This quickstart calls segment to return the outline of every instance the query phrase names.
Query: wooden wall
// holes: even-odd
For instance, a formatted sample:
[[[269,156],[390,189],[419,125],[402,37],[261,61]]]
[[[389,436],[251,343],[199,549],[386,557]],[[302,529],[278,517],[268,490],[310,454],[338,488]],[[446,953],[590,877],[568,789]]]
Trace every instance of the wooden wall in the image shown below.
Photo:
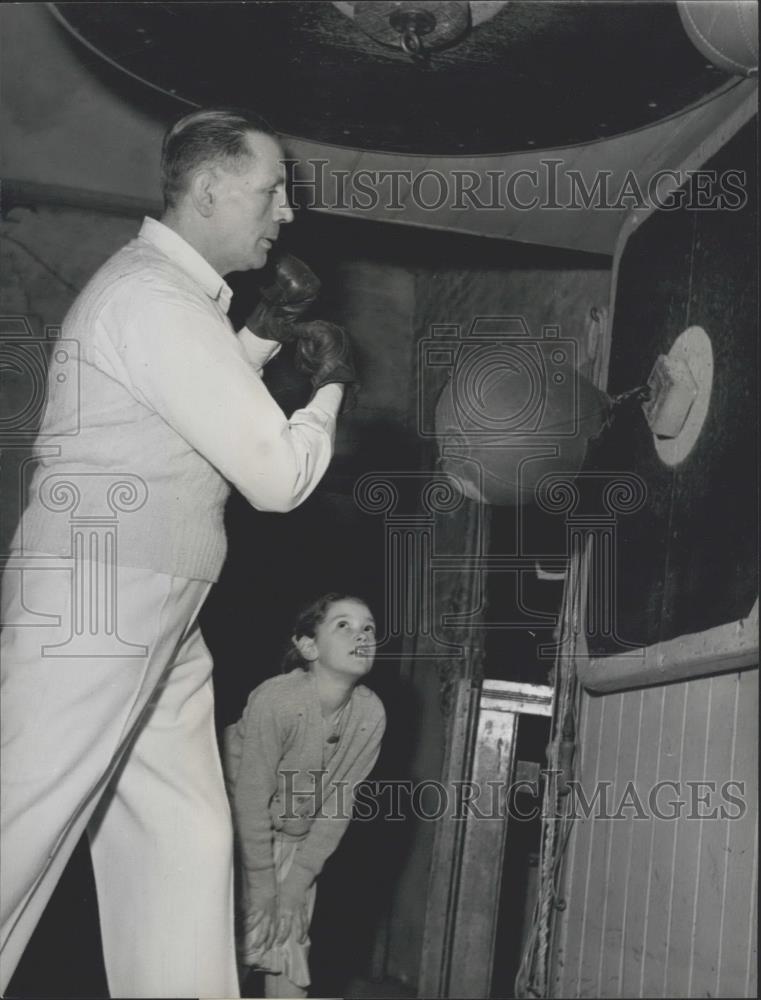
[[[754,670],[636,691],[582,699],[580,781],[589,801],[596,783],[610,781],[609,812],[614,815],[630,780],[645,806],[646,818],[636,818],[634,808],[622,809],[621,819],[592,818],[576,823],[568,851],[565,888],[566,907],[560,919],[553,997],[756,997],[758,828],[757,779],[758,671]],[[669,802],[680,799],[686,803],[679,819],[658,819],[648,807],[648,795],[658,781],[680,782],[679,791],[668,785],[657,797],[663,813],[670,813]],[[692,809],[688,780],[717,783],[705,806]],[[738,807],[720,794],[723,782],[744,782],[744,794],[728,789],[743,802]],[[690,818],[691,813],[709,813],[723,808],[738,818]]]

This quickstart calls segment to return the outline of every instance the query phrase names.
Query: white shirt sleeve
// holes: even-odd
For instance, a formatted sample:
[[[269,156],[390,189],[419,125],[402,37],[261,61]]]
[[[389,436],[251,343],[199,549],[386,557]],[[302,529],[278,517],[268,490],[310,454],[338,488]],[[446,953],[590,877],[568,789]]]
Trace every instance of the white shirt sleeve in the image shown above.
[[[302,503],[319,483],[332,457],[336,418],[342,397],[342,386],[332,385],[321,388],[310,403],[287,419],[248,360],[250,343],[244,346],[223,318],[187,299],[173,288],[156,288],[147,284],[121,299],[116,297],[104,306],[96,335],[96,362],[125,384],[137,399],[158,413],[194,449],[202,455],[259,510],[285,512]],[[271,352],[271,342],[258,339]]]
[[[238,340],[242,347],[249,362],[259,375],[262,371],[265,364],[277,355],[281,348],[281,344],[277,342],[258,337],[244,325],[237,333]]]

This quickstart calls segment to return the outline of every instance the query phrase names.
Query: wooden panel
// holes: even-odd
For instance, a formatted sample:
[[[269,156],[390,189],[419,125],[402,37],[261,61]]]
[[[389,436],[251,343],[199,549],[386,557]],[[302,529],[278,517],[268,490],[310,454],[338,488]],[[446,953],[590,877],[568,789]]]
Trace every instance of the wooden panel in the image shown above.
[[[676,825],[674,821],[651,820],[651,841],[648,891],[646,902],[646,926],[644,942],[645,959],[643,963],[640,988],[642,996],[663,997],[668,959],[665,943],[669,934],[675,858],[677,853]],[[660,744],[656,778],[662,782],[679,782],[682,762],[682,747],[686,724],[687,687],[679,685],[665,688],[660,727],[654,734],[659,737]],[[675,796],[667,794],[661,797],[664,803]]]
[[[619,993],[625,928],[628,911],[627,896],[629,869],[628,861],[637,824],[622,818],[610,821],[610,849],[607,870],[605,874],[606,893],[603,907],[602,922],[605,929],[603,945],[600,949],[598,987],[602,995],[615,996]],[[618,710],[618,751],[615,757],[611,792],[612,808],[617,811],[624,798],[628,782],[635,781],[639,734],[636,724],[638,713],[631,711],[622,695],[615,699]],[[624,817],[632,817],[632,810],[620,806]]]
[[[594,880],[588,878],[584,887],[584,912],[580,945],[581,957],[575,988],[581,996],[596,988],[599,974],[599,961],[603,929],[601,914],[606,892],[604,873],[608,860],[608,825],[594,813],[588,821],[590,832],[587,848],[587,867],[597,867],[602,877]],[[589,800],[601,780],[607,778],[607,762],[604,757],[605,744],[617,740],[620,698],[607,698],[601,705],[600,724],[596,740],[589,741],[595,758],[594,778],[582,761],[581,780]]]
[[[520,721],[524,716],[542,716],[548,719],[553,715],[553,687],[485,679],[480,694],[466,681],[459,682],[444,779],[454,802],[456,782],[472,782],[479,791],[471,809],[466,806],[455,822],[450,814],[437,821],[433,855],[419,987],[419,995],[449,997],[486,997],[492,984],[500,910],[504,913],[503,861],[511,814],[504,811],[507,801],[492,797],[495,788],[507,788],[513,780]]]
[[[618,987],[610,989],[613,996],[639,996],[646,952],[645,945],[647,930],[647,904],[649,892],[653,824],[636,821],[627,824],[631,829],[630,849],[627,857],[621,859],[627,870],[624,894],[624,930],[621,949]],[[661,727],[660,720],[665,698],[665,690],[661,688],[630,695],[625,699],[629,712],[630,723],[637,733],[636,748],[633,765],[635,786],[640,799],[644,799],[656,780],[660,750],[660,739],[652,739],[652,733],[644,725],[645,720],[657,720],[659,733]]]
[[[717,932],[716,909],[699,905],[700,898],[707,895],[724,902],[724,889],[729,869],[729,856],[727,852],[727,839],[732,825],[717,823],[711,819],[699,819],[699,841],[696,869],[697,873],[696,896],[692,916],[692,933],[690,947],[689,975],[684,994],[690,995],[698,983],[710,984],[713,980],[718,984],[719,963],[722,945],[721,934]],[[729,719],[733,719],[731,727],[735,740],[738,701],[742,687],[740,683],[733,685],[720,683],[712,679],[709,684],[703,769],[704,775],[732,775],[733,740],[711,740],[710,734]],[[719,989],[707,986],[705,991],[715,995]]]
[[[717,996],[756,996],[756,936],[753,932],[757,903],[757,854],[758,850],[757,805],[758,779],[757,775],[758,717],[758,673],[744,676],[738,686],[737,710],[732,733],[732,764],[729,774],[733,780],[745,780],[748,810],[745,816],[729,824],[725,850],[728,864],[721,911],[719,974],[717,978]]]
[[[564,997],[641,997],[756,996],[758,671],[754,670],[596,698],[584,696],[581,720],[581,778],[588,798],[597,780],[612,782],[611,811],[615,811],[629,775],[647,814],[635,819],[631,812],[616,819],[579,819],[571,836],[564,878],[566,908],[559,918],[553,995]],[[657,782],[676,781],[676,787],[663,786],[657,800],[662,812],[669,813],[670,803],[683,802],[678,819],[659,818],[653,811],[650,795]],[[738,792],[721,788],[726,781],[743,783]],[[698,793],[708,797],[702,806],[693,797]],[[689,782],[707,783],[695,793]]]
[[[579,995],[597,994],[599,990],[600,965],[604,951],[606,930],[605,912],[608,895],[608,878],[612,861],[610,851],[614,825],[599,813],[604,812],[596,807],[589,821],[592,828],[589,857],[591,866],[598,874],[597,878],[587,880],[586,891],[584,933],[582,939],[582,957],[578,981]],[[595,780],[590,782],[585,772],[582,772],[582,782],[589,801],[601,781],[612,781],[615,773],[606,754],[607,747],[617,744],[620,734],[622,696],[613,696],[604,700],[602,707],[601,725],[599,730]]]
[[[561,920],[556,928],[555,968],[557,981],[563,984],[561,990],[557,995],[570,997],[578,995],[577,991],[582,949],[583,924],[586,911],[584,896],[586,872],[589,864],[592,824],[577,824],[570,839],[565,869],[565,901],[573,900],[579,917],[574,920]],[[590,733],[599,731],[601,711],[605,700],[597,698],[583,698],[579,721],[579,732]],[[576,772],[583,781],[586,775],[596,775],[598,764],[597,747],[589,740],[577,749]]]
[[[687,996],[691,967],[691,943],[693,939],[693,922],[700,887],[699,872],[695,862],[700,855],[700,820],[686,817],[682,813],[674,825],[674,853],[671,874],[671,895],[669,909],[670,918],[665,943],[666,963],[663,996]],[[711,680],[703,684],[688,686],[685,693],[685,717],[680,756],[680,782],[702,780],[706,777],[705,758],[708,741],[707,721],[709,717]]]
[[[492,970],[491,961],[496,930],[507,820],[484,822],[470,817],[466,822],[460,878],[457,920],[452,943],[450,980],[445,996],[482,998],[488,994]],[[472,778],[484,789],[490,779],[506,785],[512,780],[518,717],[514,712],[482,712],[480,714],[473,764]]]
[[[449,945],[454,904],[453,898],[456,888],[455,870],[462,851],[463,824],[446,821],[437,825],[431,856],[431,878],[428,892],[418,986],[421,995],[442,996],[446,990],[449,973]],[[441,777],[444,787],[453,788],[455,782],[466,780],[470,767],[475,729],[477,725],[479,692],[470,679],[461,679],[457,686]],[[448,877],[434,877],[441,872],[450,873]]]
[[[617,691],[646,685],[661,684],[719,673],[733,672],[757,666],[759,658],[759,637],[758,600],[747,616],[739,621],[721,625],[705,631],[657,643],[653,646],[630,650],[620,656],[600,657],[586,660],[579,665],[578,675],[581,682],[587,689],[599,693]]]

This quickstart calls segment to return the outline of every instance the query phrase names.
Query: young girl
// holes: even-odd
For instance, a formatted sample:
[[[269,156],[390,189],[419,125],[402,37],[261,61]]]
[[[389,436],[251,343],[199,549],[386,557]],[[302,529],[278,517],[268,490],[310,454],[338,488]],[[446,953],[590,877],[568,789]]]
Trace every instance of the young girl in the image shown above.
[[[241,865],[241,928],[240,957],[243,964],[265,970],[266,997],[302,997],[309,985],[308,956],[308,931],[315,900],[315,879],[340,842],[351,817],[354,786],[368,775],[378,756],[385,725],[385,713],[379,698],[359,682],[371,670],[375,648],[375,624],[369,608],[358,598],[330,593],[308,606],[297,619],[283,669],[291,671],[265,681],[251,693],[241,719],[225,731],[226,766]]]

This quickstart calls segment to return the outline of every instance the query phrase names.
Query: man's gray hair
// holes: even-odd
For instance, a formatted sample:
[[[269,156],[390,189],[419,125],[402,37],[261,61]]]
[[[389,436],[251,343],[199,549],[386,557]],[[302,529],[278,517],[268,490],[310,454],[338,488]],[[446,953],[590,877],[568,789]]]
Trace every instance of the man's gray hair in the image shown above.
[[[186,115],[169,128],[163,139],[161,165],[161,179],[165,208],[175,207],[178,197],[184,192],[190,173],[204,164],[218,164],[228,169],[241,169],[252,159],[252,154],[246,139],[252,132],[277,137],[273,129],[260,117],[243,109],[233,108],[201,109]]]

